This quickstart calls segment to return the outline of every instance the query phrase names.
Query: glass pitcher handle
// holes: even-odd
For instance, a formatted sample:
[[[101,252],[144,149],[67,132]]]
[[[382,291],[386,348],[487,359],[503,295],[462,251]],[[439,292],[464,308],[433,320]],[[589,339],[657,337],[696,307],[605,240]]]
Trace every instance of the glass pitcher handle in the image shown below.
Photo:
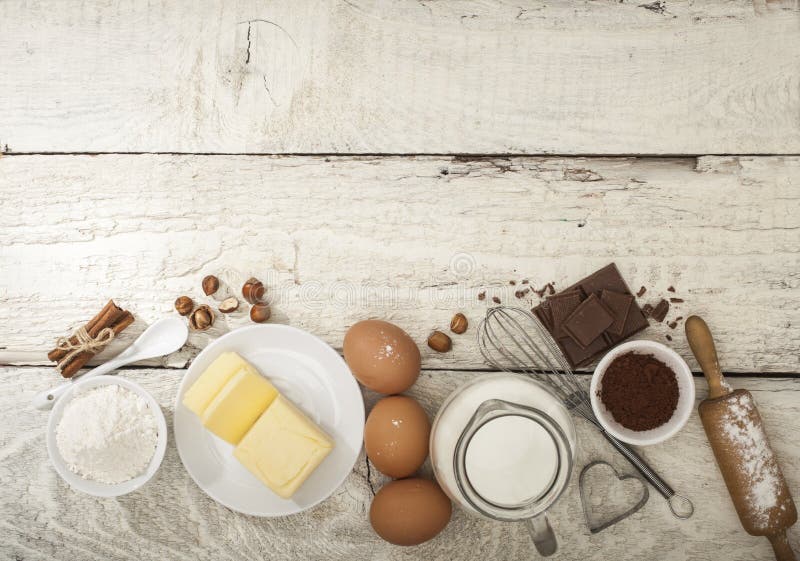
[[[536,548],[539,554],[544,557],[550,556],[556,552],[558,548],[556,537],[548,520],[546,513],[540,515],[526,520],[525,525]]]

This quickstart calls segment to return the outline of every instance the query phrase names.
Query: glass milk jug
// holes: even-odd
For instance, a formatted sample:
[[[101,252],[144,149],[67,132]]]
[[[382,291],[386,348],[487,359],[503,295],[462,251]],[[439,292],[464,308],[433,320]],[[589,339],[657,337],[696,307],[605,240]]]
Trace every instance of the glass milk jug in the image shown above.
[[[548,389],[530,378],[513,374],[498,373],[479,377],[453,392],[444,402],[433,423],[430,442],[431,459],[436,477],[440,485],[453,501],[470,513],[495,520],[525,523],[539,553],[546,556],[556,552],[557,542],[546,516],[546,510],[559,499],[568,484],[573,466],[576,441],[575,429],[568,411]]]

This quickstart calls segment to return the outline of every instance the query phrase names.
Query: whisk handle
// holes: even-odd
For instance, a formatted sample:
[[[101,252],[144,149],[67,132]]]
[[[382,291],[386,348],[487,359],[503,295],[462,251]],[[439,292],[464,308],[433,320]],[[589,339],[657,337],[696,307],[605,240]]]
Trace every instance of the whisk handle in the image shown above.
[[[618,452],[622,454],[650,484],[654,486],[659,493],[668,501],[670,509],[675,516],[682,519],[688,518],[692,515],[694,508],[690,500],[682,496],[676,494],[674,490],[652,469],[642,457],[626,444],[618,440],[606,431],[602,430],[604,436]]]

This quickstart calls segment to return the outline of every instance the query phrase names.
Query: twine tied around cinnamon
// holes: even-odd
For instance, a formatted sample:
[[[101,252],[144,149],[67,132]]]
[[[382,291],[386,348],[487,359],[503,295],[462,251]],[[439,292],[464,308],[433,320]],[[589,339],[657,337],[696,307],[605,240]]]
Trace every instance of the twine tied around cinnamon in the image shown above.
[[[56,349],[68,352],[56,366],[57,370],[62,371],[65,366],[68,365],[72,358],[83,352],[89,352],[95,354],[106,345],[114,339],[115,333],[113,329],[109,327],[100,330],[94,338],[88,332],[85,327],[80,327],[69,337],[60,337],[56,343]],[[76,340],[76,344],[69,341],[73,336]]]

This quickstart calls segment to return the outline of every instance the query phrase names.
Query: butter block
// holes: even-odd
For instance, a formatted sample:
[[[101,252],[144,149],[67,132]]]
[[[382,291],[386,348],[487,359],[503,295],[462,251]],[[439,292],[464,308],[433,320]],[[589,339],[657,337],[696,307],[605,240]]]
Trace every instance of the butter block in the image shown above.
[[[185,393],[182,402],[185,406],[197,415],[201,416],[210,403],[217,395],[225,384],[240,370],[249,370],[257,374],[256,370],[236,352],[224,352],[217,357]]]
[[[267,379],[251,369],[242,368],[231,377],[208,405],[201,415],[201,420],[206,428],[216,435],[230,443],[236,445],[278,395],[278,391]]]
[[[333,440],[315,424],[301,411],[283,396],[278,396],[264,413],[242,439],[234,451],[234,455],[251,473],[257,477],[275,493],[285,499],[289,499],[314,471],[334,447]]]

